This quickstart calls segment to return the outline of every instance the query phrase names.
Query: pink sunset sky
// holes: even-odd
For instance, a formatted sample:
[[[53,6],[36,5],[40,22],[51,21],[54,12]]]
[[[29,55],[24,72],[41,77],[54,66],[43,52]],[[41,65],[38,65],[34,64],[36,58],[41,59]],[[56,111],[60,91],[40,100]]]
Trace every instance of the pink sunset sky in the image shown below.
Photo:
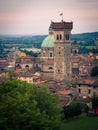
[[[73,21],[74,28],[73,29],[72,33],[78,33],[91,32],[98,31],[98,0],[0,0],[0,34],[43,34],[48,34],[48,28],[51,20],[57,22],[61,21],[61,17],[59,14],[63,12],[63,15],[64,21]]]

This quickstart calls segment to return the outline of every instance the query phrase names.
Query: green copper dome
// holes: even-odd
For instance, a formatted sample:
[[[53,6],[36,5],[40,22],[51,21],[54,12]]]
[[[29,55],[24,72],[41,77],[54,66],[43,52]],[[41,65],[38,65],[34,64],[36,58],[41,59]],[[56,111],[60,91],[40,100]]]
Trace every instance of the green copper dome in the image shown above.
[[[52,35],[48,35],[43,41],[41,47],[54,47],[54,36]]]

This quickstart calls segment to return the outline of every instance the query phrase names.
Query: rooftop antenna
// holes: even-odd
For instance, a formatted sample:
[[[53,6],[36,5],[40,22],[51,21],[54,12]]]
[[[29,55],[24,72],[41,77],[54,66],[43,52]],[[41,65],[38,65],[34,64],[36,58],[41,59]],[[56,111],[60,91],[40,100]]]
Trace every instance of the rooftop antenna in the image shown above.
[[[58,14],[62,17],[62,22],[63,20],[63,13]]]

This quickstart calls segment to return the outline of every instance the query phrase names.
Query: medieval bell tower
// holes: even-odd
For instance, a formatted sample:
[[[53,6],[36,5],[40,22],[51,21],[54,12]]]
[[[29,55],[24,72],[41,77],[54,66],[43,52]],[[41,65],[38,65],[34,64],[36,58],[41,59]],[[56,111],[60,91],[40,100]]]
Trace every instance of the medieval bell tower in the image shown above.
[[[71,22],[66,22],[62,20],[61,22],[52,22],[53,29],[54,35],[54,79],[60,81],[70,81],[72,72],[71,69],[71,62],[70,58],[71,54],[71,31],[73,27],[73,23]]]

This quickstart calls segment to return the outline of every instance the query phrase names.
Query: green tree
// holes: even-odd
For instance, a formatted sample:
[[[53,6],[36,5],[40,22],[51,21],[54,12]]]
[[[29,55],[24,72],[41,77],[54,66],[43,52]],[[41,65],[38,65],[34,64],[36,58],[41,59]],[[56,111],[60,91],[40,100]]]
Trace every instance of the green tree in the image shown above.
[[[98,106],[98,96],[94,95],[92,99],[92,106],[95,110]]]
[[[73,109],[69,104],[68,106],[64,106],[63,113],[64,111],[64,119],[69,119],[74,117],[73,112],[72,114]]]
[[[58,98],[57,100],[57,96],[51,93],[44,87],[38,88],[37,86],[20,81],[16,80],[12,80],[0,84],[0,129],[5,130],[46,130],[58,130],[60,125],[60,109],[57,104]]]
[[[88,114],[89,108],[87,104],[84,104],[83,108],[84,112]]]
[[[64,106],[64,110],[63,108],[64,114],[64,118],[67,119],[72,118],[81,114],[82,112],[82,106],[80,102],[74,102],[69,105],[67,106]]]
[[[73,110],[73,115],[76,116],[80,115],[82,112],[82,106],[80,102],[73,102],[71,105],[71,106]]]
[[[98,66],[96,66],[92,68],[91,73],[92,78],[93,77],[98,76]]]
[[[4,50],[2,44],[0,42],[0,54],[2,54]]]
[[[8,77],[11,81],[12,80],[17,78],[17,76],[13,70],[10,70],[8,73]]]

